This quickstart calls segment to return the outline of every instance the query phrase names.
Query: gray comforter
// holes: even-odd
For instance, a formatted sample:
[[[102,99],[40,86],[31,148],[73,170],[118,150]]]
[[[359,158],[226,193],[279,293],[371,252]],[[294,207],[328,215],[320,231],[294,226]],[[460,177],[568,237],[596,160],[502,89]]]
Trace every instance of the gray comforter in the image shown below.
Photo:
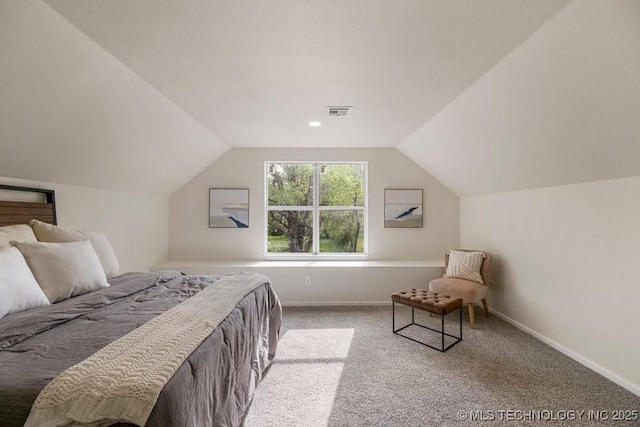
[[[103,347],[203,289],[212,279],[185,276],[174,272],[159,273],[129,273],[110,279],[111,287],[77,297],[46,307],[37,308],[0,319],[0,425],[5,426],[22,426],[29,414],[31,406],[39,393],[50,380],[69,367],[80,362]],[[164,387],[148,421],[147,426],[239,426],[249,407],[255,389],[266,367],[260,355],[268,354],[268,361],[274,358],[281,321],[281,308],[278,299],[267,282],[244,298],[219,326],[187,359]]]

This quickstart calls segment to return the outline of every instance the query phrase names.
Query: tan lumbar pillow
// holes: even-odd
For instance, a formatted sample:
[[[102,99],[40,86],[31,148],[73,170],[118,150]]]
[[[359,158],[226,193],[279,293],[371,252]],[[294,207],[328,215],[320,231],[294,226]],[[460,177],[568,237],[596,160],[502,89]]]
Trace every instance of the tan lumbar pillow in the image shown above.
[[[444,277],[458,278],[483,283],[483,280],[480,272],[483,260],[485,256],[483,252],[470,252],[451,250],[449,252],[449,259]]]
[[[17,224],[19,225],[4,226],[0,228],[0,247],[9,247],[11,241],[30,241],[34,242],[38,240],[37,239],[32,229],[29,225],[25,224]]]
[[[12,242],[23,255],[38,284],[51,304],[79,295],[109,286],[107,279],[99,259],[91,243],[87,240],[74,242],[62,243],[30,242]]]
[[[119,271],[119,264],[115,254],[105,234],[100,232],[69,229],[32,219],[29,223],[39,242],[61,243],[79,241],[88,239],[94,247],[105,273],[108,278],[118,275]]]

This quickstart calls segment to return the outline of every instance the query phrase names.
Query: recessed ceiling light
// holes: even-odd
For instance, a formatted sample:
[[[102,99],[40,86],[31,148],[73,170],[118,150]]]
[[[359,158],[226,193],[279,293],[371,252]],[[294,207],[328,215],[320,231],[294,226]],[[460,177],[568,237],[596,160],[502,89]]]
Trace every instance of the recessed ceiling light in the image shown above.
[[[316,121],[312,121],[308,123],[309,125],[309,126],[313,127],[317,127],[321,126],[321,122]]]

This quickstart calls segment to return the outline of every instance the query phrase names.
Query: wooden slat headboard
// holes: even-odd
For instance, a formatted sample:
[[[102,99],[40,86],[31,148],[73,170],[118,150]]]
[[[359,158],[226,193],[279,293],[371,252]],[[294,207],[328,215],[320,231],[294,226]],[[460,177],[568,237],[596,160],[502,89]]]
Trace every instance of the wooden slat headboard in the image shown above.
[[[55,200],[55,192],[52,190],[24,187],[4,185],[0,185],[0,190],[17,191],[23,192],[38,193],[43,194],[46,199],[42,202],[0,201],[0,226],[19,224],[26,224],[32,219],[36,219],[53,224],[57,224]]]

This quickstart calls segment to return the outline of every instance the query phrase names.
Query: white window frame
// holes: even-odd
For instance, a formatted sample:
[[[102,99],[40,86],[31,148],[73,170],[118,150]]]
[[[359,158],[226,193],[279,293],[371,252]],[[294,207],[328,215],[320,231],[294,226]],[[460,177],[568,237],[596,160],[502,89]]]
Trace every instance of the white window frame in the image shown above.
[[[276,161],[266,161],[264,165],[264,172],[263,176],[264,182],[264,259],[308,260],[312,259],[333,260],[366,260],[368,256],[368,163],[364,161],[299,161],[280,160]],[[314,169],[314,177],[313,206],[269,206],[268,196],[269,192],[268,177],[268,168],[270,164],[312,164]],[[287,210],[298,211],[308,211],[313,212],[313,244],[311,253],[268,253],[268,214],[270,210],[279,211]],[[358,206],[319,206],[319,183],[320,177],[319,166],[330,164],[360,164],[364,166],[364,203],[362,207]],[[319,253],[320,211],[345,211],[364,211],[364,244],[363,253]]]

